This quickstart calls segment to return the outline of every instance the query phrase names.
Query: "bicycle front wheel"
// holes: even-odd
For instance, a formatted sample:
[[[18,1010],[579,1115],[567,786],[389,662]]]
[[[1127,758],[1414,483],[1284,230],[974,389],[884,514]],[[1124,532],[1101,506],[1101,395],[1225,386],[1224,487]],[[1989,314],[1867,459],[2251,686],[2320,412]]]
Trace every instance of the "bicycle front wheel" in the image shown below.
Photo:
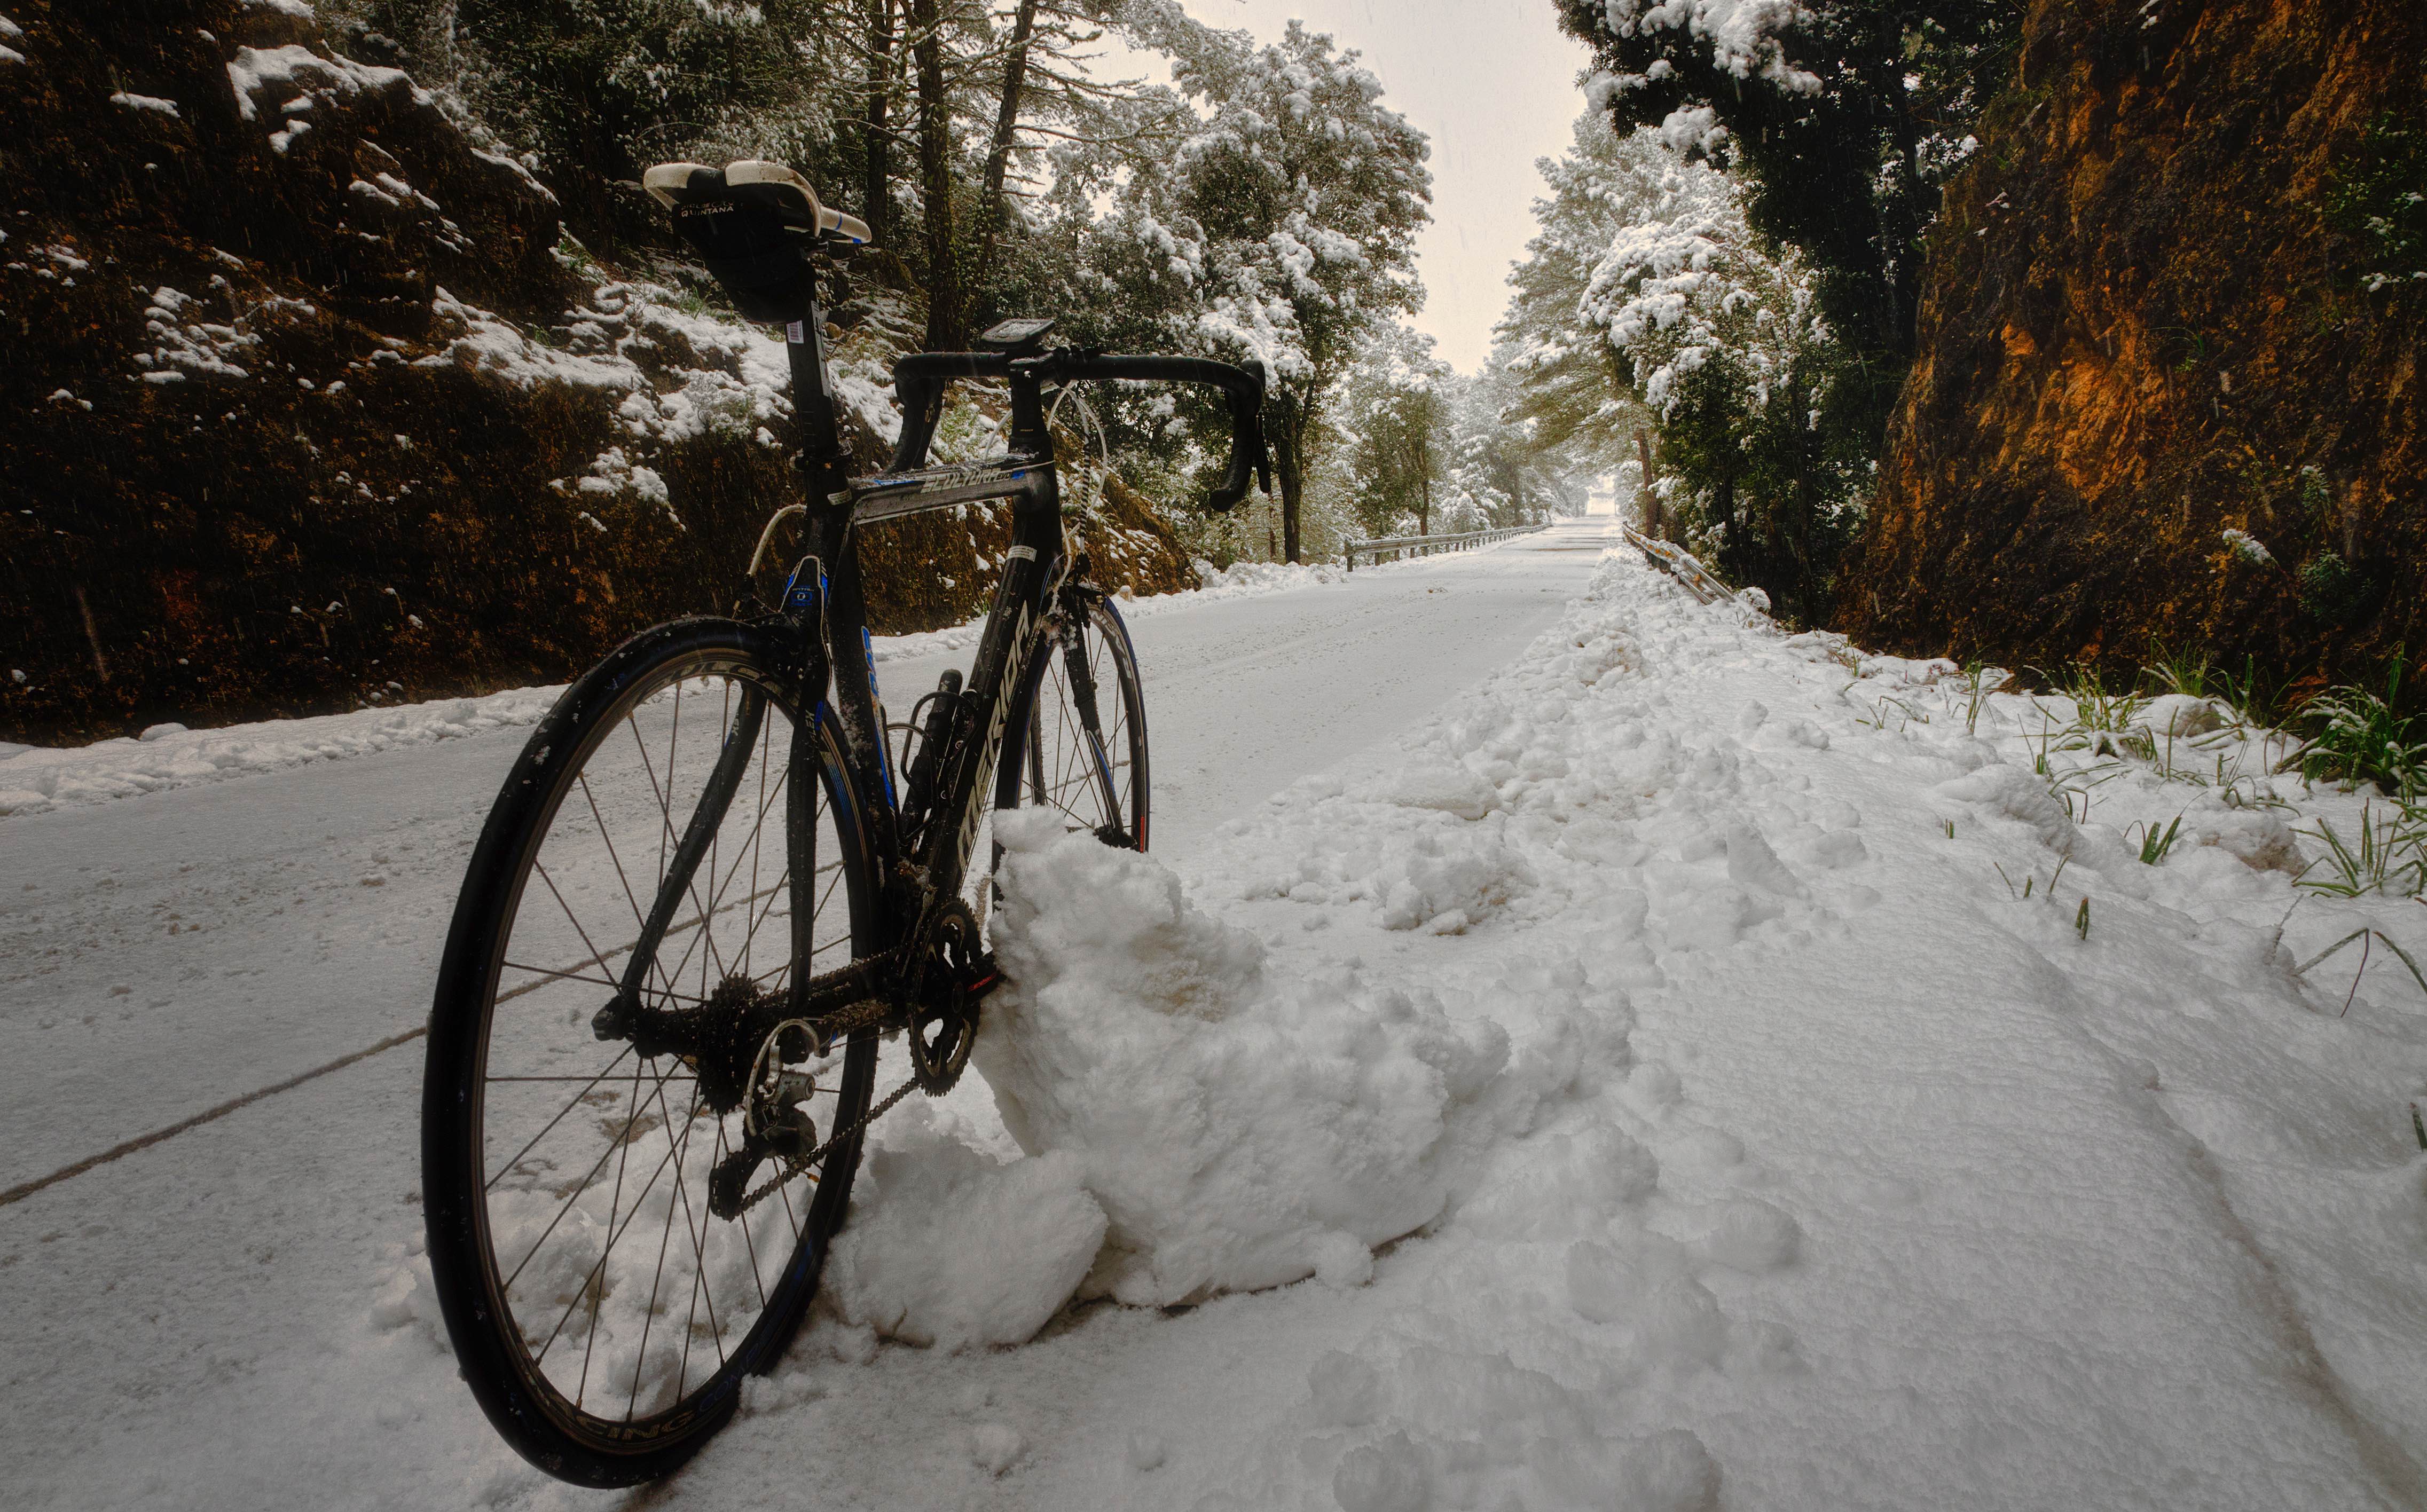
[[[431,1024],[423,1116],[424,1188],[432,1276],[462,1373],[494,1424],[521,1454],[557,1477],[594,1488],[630,1485],[672,1471],[732,1414],[744,1374],[771,1369],[807,1311],[827,1245],[846,1209],[877,1056],[873,1031],[802,1067],[815,1087],[801,1105],[822,1140],[848,1130],[815,1165],[791,1173],[773,1159],[741,1175],[760,1200],[727,1218],[710,1211],[721,1167],[729,1212],[746,1120],[694,1056],[596,1030],[603,1005],[633,996],[647,1010],[738,1015],[737,998],[783,989],[794,972],[823,973],[873,949],[875,894],[846,769],[829,730],[812,722],[794,767],[801,698],[758,632],[729,620],[689,620],[643,632],[567,690],[517,759],[474,854],[448,937]]]
[[[1108,596],[1095,589],[1069,591],[1051,619],[1019,686],[997,781],[996,808],[1041,805],[1060,811],[1067,830],[1091,832],[1105,843],[1145,852],[1149,838],[1150,792],[1146,716],[1134,650],[1125,625]]]

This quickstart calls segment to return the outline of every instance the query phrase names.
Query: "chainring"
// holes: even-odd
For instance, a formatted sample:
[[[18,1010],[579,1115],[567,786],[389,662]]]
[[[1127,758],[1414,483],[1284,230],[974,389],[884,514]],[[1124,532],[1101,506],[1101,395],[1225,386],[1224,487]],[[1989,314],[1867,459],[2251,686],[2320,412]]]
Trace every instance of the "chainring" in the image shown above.
[[[954,900],[945,905],[935,926],[934,944],[920,1001],[912,1011],[905,1039],[918,1087],[933,1097],[951,1091],[965,1069],[977,1033],[981,1000],[997,977],[992,960],[982,949],[981,925],[966,902]]]

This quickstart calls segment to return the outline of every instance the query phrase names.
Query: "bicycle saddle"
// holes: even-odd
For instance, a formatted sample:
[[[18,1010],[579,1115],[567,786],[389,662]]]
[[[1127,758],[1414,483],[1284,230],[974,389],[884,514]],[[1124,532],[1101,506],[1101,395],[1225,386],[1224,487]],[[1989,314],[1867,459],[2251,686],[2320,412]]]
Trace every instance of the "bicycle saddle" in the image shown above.
[[[668,163],[652,166],[643,173],[643,187],[669,210],[708,209],[728,205],[753,206],[772,212],[782,225],[823,236],[831,235],[859,246],[871,240],[869,229],[863,220],[823,205],[814,189],[800,173],[783,164],[761,160],[736,160],[720,169],[693,163]]]

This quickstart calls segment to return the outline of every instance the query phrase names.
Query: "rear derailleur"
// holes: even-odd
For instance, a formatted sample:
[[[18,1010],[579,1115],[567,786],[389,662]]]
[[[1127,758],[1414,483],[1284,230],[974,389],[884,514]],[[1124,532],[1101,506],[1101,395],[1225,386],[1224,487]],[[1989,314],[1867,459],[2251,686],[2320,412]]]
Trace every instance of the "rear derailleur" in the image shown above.
[[[863,997],[815,1017],[790,1016],[786,992],[762,990],[744,976],[730,977],[696,1007],[651,1010],[629,1006],[619,997],[597,1015],[593,1027],[600,1039],[627,1039],[643,1057],[673,1056],[694,1069],[701,1105],[717,1115],[742,1113],[742,1140],[715,1165],[709,1179],[709,1208],[719,1219],[735,1220],[762,1194],[751,1191],[752,1178],[770,1158],[800,1170],[871,1120],[833,1130],[822,1146],[807,1102],[821,1088],[812,1073],[790,1068],[832,1049],[854,1031],[868,1028],[904,1032],[915,1087],[934,1097],[950,1091],[965,1071],[977,1032],[982,1000],[999,980],[993,958],[982,949],[981,926],[971,909],[956,899],[939,908],[928,928],[926,948],[910,957],[920,965],[901,974],[887,1000]]]

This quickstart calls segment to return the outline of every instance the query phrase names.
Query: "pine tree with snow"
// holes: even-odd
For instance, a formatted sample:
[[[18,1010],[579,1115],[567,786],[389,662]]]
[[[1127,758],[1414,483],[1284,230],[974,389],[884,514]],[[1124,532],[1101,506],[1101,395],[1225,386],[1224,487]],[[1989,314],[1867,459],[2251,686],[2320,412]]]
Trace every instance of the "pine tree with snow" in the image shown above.
[[[1279,43],[1258,46],[1244,33],[1217,31],[1191,21],[1167,0],[1147,0],[1127,13],[1134,35],[1174,56],[1176,88],[1170,98],[1148,97],[1136,112],[1141,129],[1170,133],[1168,150],[1067,160],[1064,242],[1074,252],[1073,292],[1121,308],[1120,316],[1096,323],[1125,337],[1262,361],[1270,382],[1266,424],[1281,500],[1284,558],[1300,559],[1304,495],[1339,388],[1370,332],[1423,301],[1413,268],[1412,236],[1429,216],[1428,146],[1424,135],[1381,103],[1382,86],[1352,52],[1294,22]],[[1108,212],[1096,203],[1099,189],[1114,200]]]

